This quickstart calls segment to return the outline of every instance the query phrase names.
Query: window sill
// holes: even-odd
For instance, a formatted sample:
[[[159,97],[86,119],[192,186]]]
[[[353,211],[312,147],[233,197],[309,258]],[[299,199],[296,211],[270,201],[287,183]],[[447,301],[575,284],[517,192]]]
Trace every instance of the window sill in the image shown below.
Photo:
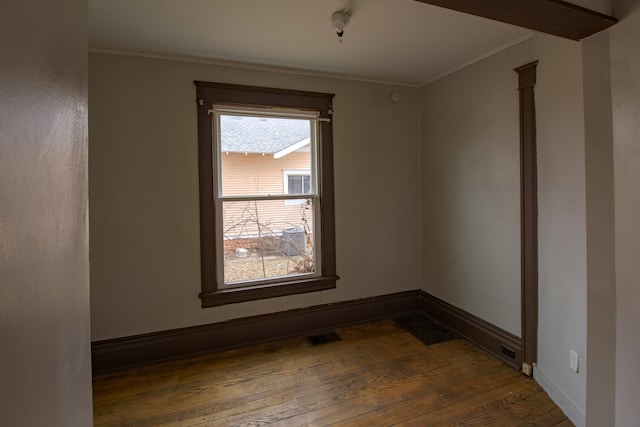
[[[336,283],[339,277],[334,276],[332,277],[322,277],[292,282],[288,282],[272,284],[247,286],[222,289],[207,293],[201,293],[199,296],[201,300],[202,308],[213,307],[242,302],[298,294],[326,290],[336,288]]]

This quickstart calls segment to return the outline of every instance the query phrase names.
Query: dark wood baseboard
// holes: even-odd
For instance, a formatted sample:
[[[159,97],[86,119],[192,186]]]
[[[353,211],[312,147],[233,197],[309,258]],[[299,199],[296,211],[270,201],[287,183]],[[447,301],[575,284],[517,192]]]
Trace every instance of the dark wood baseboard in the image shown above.
[[[92,347],[92,365],[94,374],[138,365],[167,360],[294,336],[311,335],[344,326],[413,314],[422,313],[490,352],[518,370],[522,363],[522,346],[521,339],[467,312],[434,297],[421,290],[416,290],[343,302],[321,305],[210,324],[93,342]],[[503,353],[502,345],[516,353],[512,359]]]
[[[343,302],[333,303],[233,320],[217,323],[93,342],[92,347],[92,365],[94,373],[104,372],[147,363],[172,359],[277,339],[323,332],[343,326],[400,316],[419,312],[419,291],[415,290]]]
[[[420,308],[423,313],[438,323],[450,329],[491,353],[508,364],[520,370],[523,360],[522,342],[521,338],[514,335],[476,316],[435,297],[423,291],[419,291]],[[503,352],[503,346],[514,353],[512,358]]]

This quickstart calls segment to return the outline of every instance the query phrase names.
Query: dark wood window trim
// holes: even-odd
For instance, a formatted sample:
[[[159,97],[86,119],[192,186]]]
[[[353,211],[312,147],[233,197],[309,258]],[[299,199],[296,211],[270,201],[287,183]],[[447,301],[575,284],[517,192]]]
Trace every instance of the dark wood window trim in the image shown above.
[[[538,298],[538,238],[537,215],[537,155],[536,132],[536,115],[534,89],[536,82],[536,69],[538,60],[515,69],[519,78],[518,88],[519,92],[521,172],[521,288],[522,296],[521,311],[524,362],[530,365],[537,361]]]
[[[321,121],[319,125],[318,148],[318,165],[321,172],[319,187],[321,207],[321,276],[294,281],[290,280],[274,283],[226,288],[219,286],[216,277],[216,231],[215,222],[216,214],[213,199],[214,172],[213,165],[213,124],[209,111],[215,105],[230,105],[237,106],[293,108],[319,112],[320,118],[331,118],[333,94],[319,93],[196,81],[197,97],[200,214],[201,260],[201,291],[199,295],[203,308],[254,300],[323,290],[335,288],[338,277],[336,273],[333,162],[332,121]]]

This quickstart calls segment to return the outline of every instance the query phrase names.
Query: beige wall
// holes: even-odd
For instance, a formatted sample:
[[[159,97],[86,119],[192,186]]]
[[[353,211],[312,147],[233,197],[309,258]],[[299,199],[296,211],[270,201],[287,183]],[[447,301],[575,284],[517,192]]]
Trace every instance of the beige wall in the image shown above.
[[[98,340],[209,323],[258,314],[415,289],[419,287],[419,124],[418,119],[419,103],[417,89],[351,81],[96,53],[89,55],[90,135],[91,284],[92,340]],[[200,285],[196,105],[193,79],[334,93],[334,131],[337,253],[338,287],[334,290],[204,309],[197,297]],[[393,90],[400,92],[401,101],[393,104],[388,97]]]
[[[533,374],[576,425],[584,425],[586,390],[586,335],[587,253],[584,109],[581,47],[579,43],[544,35],[536,35],[531,42],[531,57],[539,60],[536,99],[538,154],[539,287],[539,324],[538,361]],[[577,375],[569,367],[570,350],[576,351],[581,357],[582,368]]]
[[[87,218],[87,5],[85,1],[16,0],[2,3],[0,20],[0,214],[0,426],[45,426],[60,427],[92,425],[90,353],[88,228]]]
[[[611,0],[570,0],[567,2],[589,9],[605,14],[610,15],[612,7]]]
[[[602,32],[582,42],[585,136],[587,256],[587,357],[582,357],[582,365],[587,367],[586,417],[588,426],[614,425],[615,366],[612,362],[613,356],[611,349],[615,347],[615,286],[614,241],[613,164],[609,46],[608,32]]]
[[[512,69],[529,62],[528,44],[521,44],[421,88],[422,115],[421,188],[422,210],[422,288],[431,294],[472,313],[516,335],[520,335],[520,189],[518,98],[518,76]]]
[[[637,329],[640,324],[640,101],[640,51],[637,44],[640,39],[640,4],[636,1],[616,1],[613,8],[621,22],[610,30],[611,74],[614,150],[615,246],[616,288],[616,336],[615,357],[616,373],[615,377],[616,397],[615,413],[617,427],[631,427],[638,425],[638,389],[640,382],[640,375],[637,364],[640,359],[640,334]]]
[[[491,126],[479,127],[478,123],[490,124],[507,98],[491,78],[505,68],[504,61],[518,51],[524,54],[524,61],[539,59],[536,88],[539,196],[539,327],[538,360],[533,375],[577,426],[631,426],[637,424],[636,389],[640,380],[634,367],[640,356],[640,342],[635,325],[640,324],[638,270],[640,204],[638,200],[640,120],[637,84],[640,74],[637,40],[640,36],[640,15],[637,3],[621,1],[619,9],[622,22],[610,30],[579,43],[539,34],[518,46],[422,88],[423,289],[491,321],[489,312],[510,309],[502,301],[485,299],[485,306],[469,298],[479,291],[490,295],[499,289],[498,285],[477,286],[484,273],[480,268],[472,271],[473,261],[460,263],[462,273],[456,270],[457,260],[485,256],[479,249],[462,243],[461,234],[474,243],[472,230],[477,230],[478,217],[464,214],[469,211],[483,213],[482,200],[474,199],[474,176],[491,173],[489,164],[465,161],[478,143],[494,136]],[[469,81],[478,86],[493,88],[491,103],[475,102]],[[569,350],[580,354],[580,370],[575,374],[569,367]],[[499,197],[510,197],[508,190],[492,185]],[[508,154],[506,145],[493,154],[495,159]],[[462,129],[454,127],[458,122],[466,124]],[[497,219],[484,228],[497,226]]]
[[[539,252],[539,325],[538,360],[534,374],[575,423],[584,423],[585,397],[585,370],[575,375],[568,366],[570,348],[584,356],[586,351],[586,234],[584,133],[581,44],[535,33],[531,39],[424,87],[422,91],[422,206],[423,232],[422,283],[423,289],[492,323],[515,334],[520,335],[520,274],[519,141],[517,75],[513,68],[539,59],[535,92],[537,108]]]

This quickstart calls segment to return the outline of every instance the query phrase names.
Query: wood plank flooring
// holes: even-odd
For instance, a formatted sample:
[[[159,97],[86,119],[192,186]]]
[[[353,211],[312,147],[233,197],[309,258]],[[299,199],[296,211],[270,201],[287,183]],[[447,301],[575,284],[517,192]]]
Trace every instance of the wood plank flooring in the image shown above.
[[[482,350],[462,339],[426,346],[390,320],[336,330],[343,340],[314,346],[304,337],[284,340],[131,369],[96,376],[93,381],[95,426],[332,426],[573,426],[535,382],[509,367]]]

